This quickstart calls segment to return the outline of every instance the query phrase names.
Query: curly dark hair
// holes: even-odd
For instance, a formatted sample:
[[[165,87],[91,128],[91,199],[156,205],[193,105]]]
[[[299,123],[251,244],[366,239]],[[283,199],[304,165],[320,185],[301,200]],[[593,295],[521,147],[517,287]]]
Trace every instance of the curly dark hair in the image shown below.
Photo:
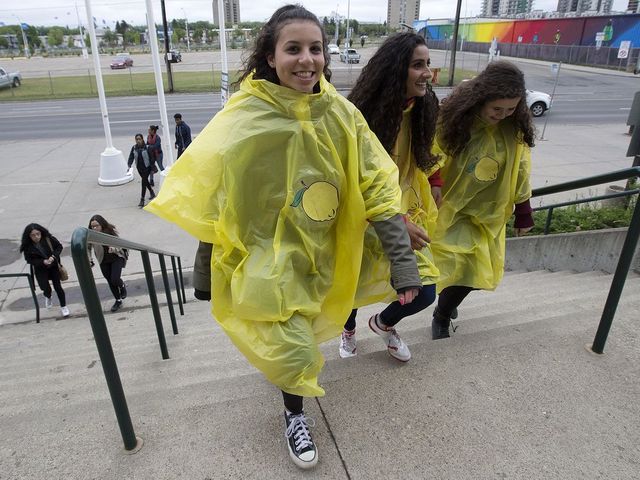
[[[415,48],[421,45],[426,46],[426,40],[418,34],[408,32],[394,35],[386,40],[363,69],[348,99],[362,112],[369,125],[389,154],[393,149],[400,130],[406,101],[406,85],[410,64]],[[425,97],[416,97],[411,114],[411,140],[412,150],[417,166],[425,172],[437,162],[438,156],[431,153],[435,133],[439,102],[429,83]]]
[[[24,252],[33,242],[30,237],[30,234],[33,229],[40,231],[41,235],[41,241],[45,240],[51,237],[50,232],[44,227],[39,224],[35,223],[29,223],[25,228],[22,235],[21,242],[19,249],[20,253]]]
[[[102,233],[109,234],[109,235],[118,236],[117,229],[115,225],[109,223],[102,215],[96,214],[91,217],[88,226],[89,229],[91,229],[91,223],[95,220],[100,225],[102,229]]]
[[[520,69],[510,62],[501,60],[492,62],[476,77],[457,86],[453,92],[442,102],[438,124],[438,141],[441,148],[450,156],[455,156],[463,151],[471,136],[471,127],[476,116],[487,102],[499,99],[521,98],[513,114],[501,121],[506,122],[511,122],[515,128],[521,142],[533,148],[535,137],[535,130],[530,112],[526,104],[526,91],[524,75]]]
[[[260,31],[257,37],[255,46],[252,52],[245,62],[240,78],[235,84],[239,84],[250,74],[255,71],[254,79],[264,79],[276,84],[281,84],[274,69],[268,63],[268,57],[274,53],[280,31],[285,25],[297,21],[310,21],[317,25],[321,32],[322,36],[323,48],[325,63],[323,71],[325,77],[328,81],[331,76],[329,65],[331,59],[327,48],[328,40],[322,25],[316,16],[299,4],[290,4],[277,9]]]

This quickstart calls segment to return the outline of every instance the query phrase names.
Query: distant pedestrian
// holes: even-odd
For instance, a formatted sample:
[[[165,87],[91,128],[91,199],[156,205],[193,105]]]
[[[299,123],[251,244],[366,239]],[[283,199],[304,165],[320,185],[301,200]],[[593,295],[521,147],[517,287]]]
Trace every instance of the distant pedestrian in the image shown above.
[[[144,140],[143,135],[139,133],[135,135],[135,143],[131,149],[128,160],[128,167],[131,169],[135,161],[136,168],[141,177],[142,182],[141,191],[141,197],[138,205],[141,209],[144,206],[146,190],[149,190],[151,200],[156,196],[154,191],[149,182],[149,177],[151,173],[157,172],[157,169],[154,158]]]
[[[61,284],[61,279],[59,270],[60,260],[60,255],[63,249],[61,243],[44,227],[36,223],[31,223],[26,226],[22,235],[21,243],[19,251],[24,254],[25,261],[32,266],[37,282],[45,297],[45,307],[49,308],[53,305],[51,297],[52,293],[52,289],[49,282],[51,281],[58,297],[60,303],[62,316],[67,318],[70,314],[69,308],[66,305],[66,296]]]
[[[160,171],[164,171],[163,160],[163,153],[161,143],[161,137],[157,134],[158,126],[156,125],[150,125],[148,131],[147,139],[146,143],[150,152],[156,163],[157,167]],[[150,175],[150,179],[149,182],[151,186],[154,186],[154,182],[153,171]]]
[[[125,267],[128,256],[127,250],[125,249],[103,245],[89,245],[89,257],[93,251],[104,277],[107,281],[110,289],[115,298],[115,302],[111,308],[111,312],[115,312],[121,308],[122,302],[127,296],[127,292],[126,287],[121,277],[122,271]],[[108,222],[105,218],[100,215],[95,215],[90,218],[89,228],[95,231],[118,237],[119,236],[116,227]],[[93,259],[90,266],[94,265]]]
[[[191,131],[189,126],[182,120],[182,116],[179,112],[174,115],[175,124],[176,122],[175,136],[176,140],[175,142],[175,146],[178,150],[177,154],[177,158],[179,158],[187,147],[191,144]]]

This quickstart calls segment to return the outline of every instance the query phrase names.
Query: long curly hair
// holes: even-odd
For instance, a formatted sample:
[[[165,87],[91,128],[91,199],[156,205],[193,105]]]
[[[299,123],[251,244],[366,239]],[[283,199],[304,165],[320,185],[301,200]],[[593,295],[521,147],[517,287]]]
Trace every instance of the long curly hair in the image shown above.
[[[510,62],[501,60],[492,62],[476,77],[457,86],[451,94],[442,102],[438,124],[438,141],[441,148],[450,156],[455,156],[462,152],[471,137],[471,128],[475,118],[486,103],[498,99],[511,99],[520,97],[520,101],[513,114],[501,121],[513,123],[521,142],[533,148],[535,137],[535,130],[530,112],[526,104],[526,91],[524,75],[520,69]]]
[[[100,225],[102,229],[102,233],[108,234],[114,236],[119,236],[115,225],[109,223],[102,215],[96,214],[91,217],[89,221],[88,228],[91,229],[91,224],[94,220]]]
[[[264,79],[276,84],[281,84],[275,70],[268,63],[268,57],[275,54],[275,49],[280,31],[285,25],[297,21],[310,21],[317,25],[322,34],[323,50],[325,62],[323,72],[326,79],[330,81],[331,73],[329,66],[331,58],[327,46],[328,42],[327,37],[322,25],[316,16],[299,4],[290,4],[277,9],[260,31],[257,37],[255,47],[245,62],[240,78],[235,84],[239,84],[250,74],[255,71],[254,79]]]
[[[46,241],[46,239],[51,237],[50,232],[44,227],[39,224],[35,223],[29,223],[25,228],[22,235],[21,242],[19,249],[20,253],[24,252],[33,242],[30,237],[31,230],[38,230],[41,234],[41,241]]]
[[[348,98],[363,114],[369,125],[388,153],[392,151],[401,128],[401,124],[406,101],[406,86],[409,68],[415,48],[421,45],[426,46],[426,41],[422,36],[408,32],[394,35],[386,40],[363,69]],[[416,97],[411,114],[411,142],[413,155],[418,167],[425,172],[436,163],[439,157],[431,152],[436,129],[439,102],[429,83],[425,97]]]

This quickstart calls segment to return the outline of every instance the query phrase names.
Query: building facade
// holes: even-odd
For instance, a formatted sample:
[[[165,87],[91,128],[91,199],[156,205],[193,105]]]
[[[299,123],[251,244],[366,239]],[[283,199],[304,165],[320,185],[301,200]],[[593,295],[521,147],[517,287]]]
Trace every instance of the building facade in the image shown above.
[[[224,19],[226,28],[232,25],[236,25],[240,23],[240,0],[223,0],[225,17]],[[217,1],[213,0],[213,14],[214,26],[219,27],[220,23]]]
[[[390,30],[398,29],[402,27],[402,24],[411,26],[414,20],[419,20],[420,0],[388,0],[387,25]]]
[[[627,10],[629,12],[635,13],[640,11],[640,1],[638,0],[629,0]]]
[[[519,14],[523,14],[530,13],[533,6],[534,0],[483,0],[481,16],[486,17],[513,16]]]

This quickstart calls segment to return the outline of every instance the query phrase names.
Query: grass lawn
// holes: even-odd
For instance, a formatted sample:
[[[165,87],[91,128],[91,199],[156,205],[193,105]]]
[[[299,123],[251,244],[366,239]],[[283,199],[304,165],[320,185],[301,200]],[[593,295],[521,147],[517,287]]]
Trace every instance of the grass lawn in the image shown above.
[[[55,99],[97,97],[97,90],[95,76],[77,76],[42,78],[32,78],[24,79],[20,87],[0,90],[0,101],[15,101]],[[155,82],[153,73],[136,73],[138,74],[102,75],[106,96],[152,95],[156,94]],[[200,72],[173,72],[173,79],[175,93],[205,92],[220,89],[220,72],[204,71]],[[168,89],[167,74],[163,74],[163,82],[166,92]],[[230,72],[230,78],[234,79],[237,72]]]

